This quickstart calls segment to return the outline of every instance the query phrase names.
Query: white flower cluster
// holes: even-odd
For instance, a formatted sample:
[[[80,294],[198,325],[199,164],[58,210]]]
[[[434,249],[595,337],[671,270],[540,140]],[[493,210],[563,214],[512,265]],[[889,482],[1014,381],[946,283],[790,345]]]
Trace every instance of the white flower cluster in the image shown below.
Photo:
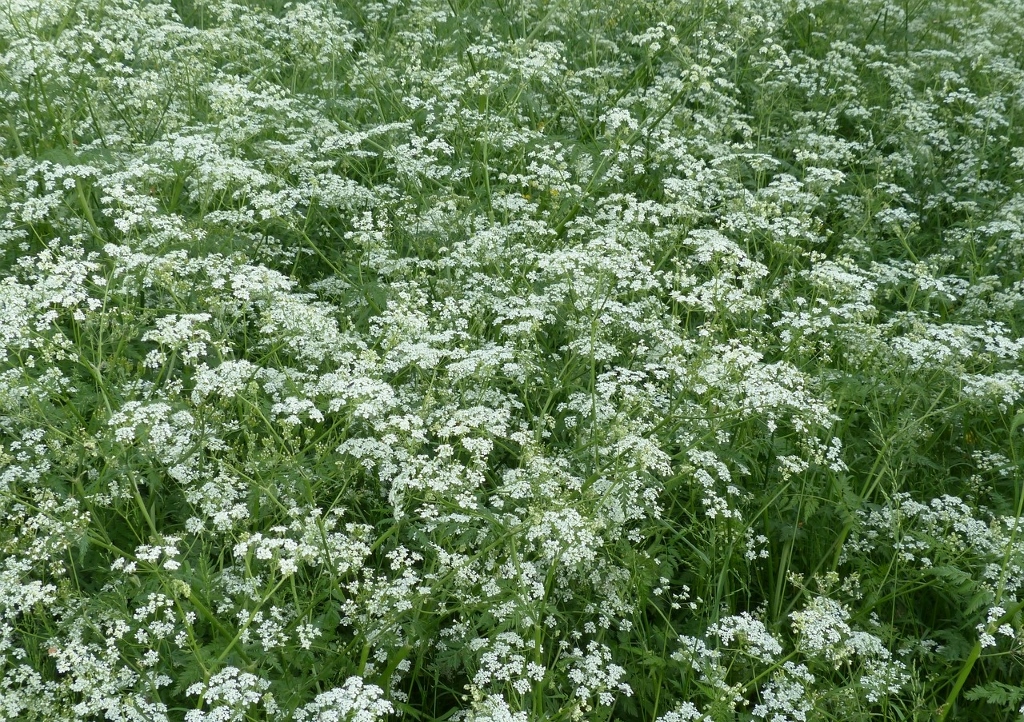
[[[889,506],[860,512],[857,526],[845,543],[842,554],[843,559],[868,558],[875,552],[891,549],[909,567],[924,570],[941,565],[946,577],[955,583],[959,574],[975,579],[994,597],[1007,593],[1018,595],[1024,588],[1024,544],[1017,537],[1018,519],[1014,517],[992,518],[989,514],[976,512],[962,499],[948,495],[930,500],[927,504],[916,501],[908,492],[895,494]]]
[[[842,695],[859,698],[861,703],[874,704],[884,698],[899,694],[910,680],[905,663],[895,659],[878,636],[850,626],[849,609],[829,597],[815,596],[801,609],[790,614],[795,635],[792,652],[788,652],[784,640],[767,629],[762,621],[747,613],[724,618],[707,628],[704,639],[682,635],[672,658],[697,674],[695,682],[705,701],[704,713],[699,706],[681,707],[675,712],[682,719],[703,720],[712,710],[727,710],[733,715],[739,706],[748,704],[751,692],[755,690],[758,701],[751,709],[753,716],[776,722],[803,722],[828,699],[817,687],[823,674],[841,673],[846,681]]]
[[[609,648],[596,642],[590,642],[585,652],[577,648],[572,651],[568,674],[568,679],[574,686],[574,694],[584,705],[584,711],[596,700],[599,705],[610,706],[615,703],[616,695],[632,696],[633,690],[624,680],[627,670],[612,662],[612,654]]]
[[[193,684],[185,692],[191,696],[199,696],[201,701],[210,707],[209,712],[198,709],[191,710],[185,714],[185,722],[239,722],[244,719],[250,709],[262,704],[268,712],[273,713],[277,708],[272,698],[264,694],[269,687],[269,682],[256,676],[233,667],[226,667],[219,672],[211,676],[207,682]]]
[[[375,685],[365,683],[363,679],[354,676],[347,679],[343,685],[319,694],[312,702],[295,711],[294,718],[297,722],[374,722],[387,718],[394,710],[392,704],[383,697],[383,690]]]
[[[544,679],[546,669],[527,657],[533,654],[535,645],[532,639],[528,642],[513,632],[500,633],[493,641],[485,643],[479,662],[479,668],[472,680],[473,685],[484,690],[488,685],[506,683],[520,695],[526,694],[534,687],[535,683]]]

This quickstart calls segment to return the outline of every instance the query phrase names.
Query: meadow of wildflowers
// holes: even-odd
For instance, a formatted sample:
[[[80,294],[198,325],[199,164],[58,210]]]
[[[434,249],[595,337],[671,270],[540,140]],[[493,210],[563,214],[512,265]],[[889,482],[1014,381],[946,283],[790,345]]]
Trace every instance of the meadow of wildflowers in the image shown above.
[[[0,721],[373,722],[378,720],[732,722],[1020,720],[1024,708],[1024,5],[1018,0],[381,0],[2,0],[0,25]]]

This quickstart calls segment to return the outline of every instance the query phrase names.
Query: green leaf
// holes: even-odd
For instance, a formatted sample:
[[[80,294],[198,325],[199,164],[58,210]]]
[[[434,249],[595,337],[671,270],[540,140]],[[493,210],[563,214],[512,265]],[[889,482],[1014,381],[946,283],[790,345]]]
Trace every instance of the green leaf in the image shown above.
[[[974,584],[974,577],[970,574],[961,569],[948,565],[941,565],[930,568],[932,575],[949,583],[953,589],[962,590],[970,589]]]
[[[976,686],[964,694],[965,698],[972,701],[981,701],[1002,706],[1015,707],[1024,701],[1024,686],[1017,685],[1013,686],[998,682],[992,682],[987,684]]]

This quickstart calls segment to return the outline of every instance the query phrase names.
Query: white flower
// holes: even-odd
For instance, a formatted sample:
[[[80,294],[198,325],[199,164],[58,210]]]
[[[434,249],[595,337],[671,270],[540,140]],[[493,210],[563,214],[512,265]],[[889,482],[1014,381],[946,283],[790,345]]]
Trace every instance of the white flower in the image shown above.
[[[343,686],[318,694],[314,701],[297,710],[294,714],[295,722],[374,722],[388,717],[394,710],[390,702],[382,698],[383,690],[375,685],[365,683],[360,677],[348,677]]]

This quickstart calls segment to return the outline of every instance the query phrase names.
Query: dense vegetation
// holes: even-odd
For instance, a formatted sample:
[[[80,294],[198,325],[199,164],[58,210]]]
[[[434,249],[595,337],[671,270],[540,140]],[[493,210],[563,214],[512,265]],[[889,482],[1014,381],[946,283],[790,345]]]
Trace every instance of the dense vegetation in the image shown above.
[[[6,0],[0,17],[0,720],[371,721],[376,720],[734,722],[1020,719],[1024,689],[1024,4],[1016,0],[264,0]]]

